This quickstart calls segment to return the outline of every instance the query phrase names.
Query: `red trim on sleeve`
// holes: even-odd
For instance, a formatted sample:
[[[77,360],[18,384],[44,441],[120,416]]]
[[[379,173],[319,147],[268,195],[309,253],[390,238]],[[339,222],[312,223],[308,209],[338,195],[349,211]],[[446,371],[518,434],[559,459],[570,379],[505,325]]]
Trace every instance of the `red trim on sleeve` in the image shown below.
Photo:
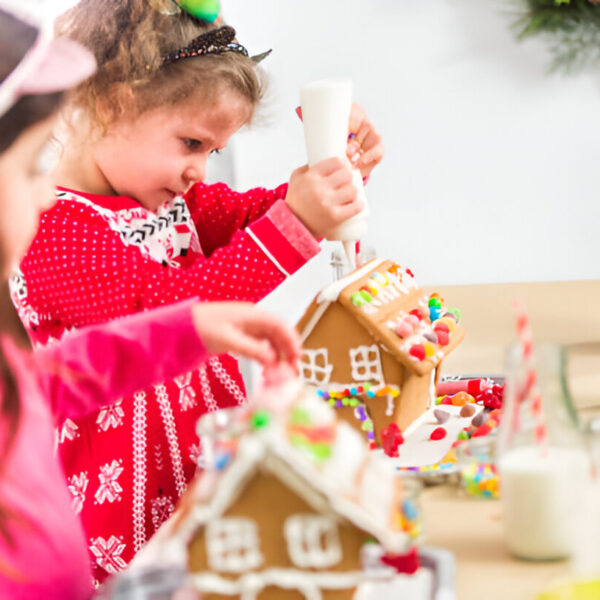
[[[287,273],[292,274],[320,251],[320,246],[303,224],[295,217],[285,202],[280,200],[271,207],[267,214],[250,225],[249,229],[264,247]]]

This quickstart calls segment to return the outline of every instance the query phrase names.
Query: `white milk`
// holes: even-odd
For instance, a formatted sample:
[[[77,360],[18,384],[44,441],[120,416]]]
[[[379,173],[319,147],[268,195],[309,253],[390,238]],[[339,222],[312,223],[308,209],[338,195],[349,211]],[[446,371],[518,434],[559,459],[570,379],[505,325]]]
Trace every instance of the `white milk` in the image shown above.
[[[576,547],[577,539],[582,533],[578,526],[578,513],[589,477],[590,469],[589,458],[583,450],[575,448],[525,446],[510,450],[501,457],[498,464],[501,484],[501,498],[503,507],[505,539],[511,552],[518,557],[535,560],[545,560],[569,557]]]
[[[352,102],[352,83],[350,79],[336,79],[311,82],[301,87],[300,94],[308,161],[309,167],[325,159],[336,156],[347,160],[346,151],[349,119]],[[361,213],[343,223],[325,236],[330,240],[355,241],[365,236],[367,232],[367,211],[366,198],[360,170],[353,170],[353,182],[365,207]],[[349,251],[348,245],[345,251]]]

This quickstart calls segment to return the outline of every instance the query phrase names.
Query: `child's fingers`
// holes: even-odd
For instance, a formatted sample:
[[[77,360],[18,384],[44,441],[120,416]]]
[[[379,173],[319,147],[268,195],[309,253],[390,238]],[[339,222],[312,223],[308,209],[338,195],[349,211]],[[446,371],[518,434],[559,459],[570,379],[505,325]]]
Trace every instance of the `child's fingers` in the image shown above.
[[[248,326],[249,333],[255,337],[267,339],[272,347],[275,351],[277,356],[292,363],[300,357],[301,349],[301,343],[300,338],[296,330],[283,320],[271,314],[255,309],[252,323]]]
[[[362,144],[361,148],[364,154],[377,146],[382,144],[382,136],[374,129],[368,130],[368,132]]]
[[[348,169],[348,165],[346,163],[342,158],[338,157],[330,157],[332,158],[325,159],[315,164],[312,168],[315,172],[324,177],[327,177],[337,171],[341,169]]]
[[[383,158],[384,152],[381,144],[364,153],[357,162],[356,166],[360,168],[368,166],[373,166],[380,163]]]
[[[345,168],[341,168],[335,171],[328,176],[326,178],[327,183],[331,188],[336,190],[352,182],[352,171],[347,165]]]
[[[264,365],[273,364],[277,359],[277,354],[275,350],[267,339],[262,339],[249,335],[237,330],[235,337],[230,340],[231,352],[259,362]]]
[[[363,208],[363,203],[358,199],[353,202],[348,203],[341,205],[333,207],[332,211],[334,212],[336,218],[341,222],[345,221],[350,218],[360,213]]]

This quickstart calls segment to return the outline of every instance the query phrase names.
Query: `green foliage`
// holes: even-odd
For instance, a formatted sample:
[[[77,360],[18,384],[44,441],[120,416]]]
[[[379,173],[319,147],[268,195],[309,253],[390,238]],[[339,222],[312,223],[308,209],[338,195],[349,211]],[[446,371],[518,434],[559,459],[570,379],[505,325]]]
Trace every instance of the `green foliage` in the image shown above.
[[[571,72],[600,61],[600,0],[518,0],[517,17],[514,26],[519,39],[525,39],[534,36],[542,36],[548,40],[552,57],[551,69]]]

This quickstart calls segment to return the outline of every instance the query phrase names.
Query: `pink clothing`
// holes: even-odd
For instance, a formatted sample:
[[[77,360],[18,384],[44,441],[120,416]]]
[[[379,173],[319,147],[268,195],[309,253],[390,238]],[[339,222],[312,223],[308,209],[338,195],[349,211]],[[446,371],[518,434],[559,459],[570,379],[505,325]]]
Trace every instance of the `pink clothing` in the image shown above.
[[[0,598],[28,599],[37,598],[66,600],[88,598],[93,594],[88,548],[80,522],[72,508],[73,496],[67,487],[63,470],[55,456],[54,426],[68,418],[77,419],[122,396],[153,383],[168,379],[196,366],[207,356],[194,328],[191,316],[192,300],[114,321],[106,325],[89,327],[65,336],[60,342],[42,349],[31,355],[19,351],[10,340],[3,340],[2,348],[17,378],[21,403],[21,415],[18,431],[0,477],[0,502],[16,514],[7,523],[15,545],[11,548],[0,535]],[[101,473],[100,489],[106,494],[119,489],[120,464],[116,460]],[[118,550],[120,539],[105,539],[107,550]],[[6,435],[5,427],[0,427],[0,444]],[[82,472],[80,484],[88,477]]]

